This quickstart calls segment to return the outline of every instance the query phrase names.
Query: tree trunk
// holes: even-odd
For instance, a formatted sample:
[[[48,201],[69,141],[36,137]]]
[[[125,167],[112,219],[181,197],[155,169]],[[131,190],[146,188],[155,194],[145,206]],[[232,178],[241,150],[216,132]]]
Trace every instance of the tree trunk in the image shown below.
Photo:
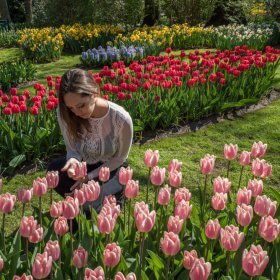
[[[24,0],[25,11],[26,17],[26,22],[30,24],[32,21],[32,0]]]
[[[151,26],[155,25],[159,18],[159,6],[157,0],[145,0],[145,5],[144,14],[143,25]]]
[[[0,0],[0,18],[6,20],[8,20],[10,23],[11,19],[7,3],[7,0]]]

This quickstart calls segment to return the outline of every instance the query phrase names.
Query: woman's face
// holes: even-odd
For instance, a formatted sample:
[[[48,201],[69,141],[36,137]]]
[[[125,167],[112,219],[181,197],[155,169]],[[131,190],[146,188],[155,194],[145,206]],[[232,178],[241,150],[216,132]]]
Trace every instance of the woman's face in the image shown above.
[[[64,95],[64,100],[65,104],[69,110],[70,110],[77,116],[85,119],[90,118],[93,113],[95,105],[94,98],[95,100],[94,95],[83,96],[79,94],[70,92]]]

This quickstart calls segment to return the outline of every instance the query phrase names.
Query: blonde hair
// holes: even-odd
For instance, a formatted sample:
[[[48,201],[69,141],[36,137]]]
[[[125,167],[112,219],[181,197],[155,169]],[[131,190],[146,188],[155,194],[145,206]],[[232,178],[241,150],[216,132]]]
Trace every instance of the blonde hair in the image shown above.
[[[95,81],[91,74],[81,69],[72,69],[63,74],[61,79],[59,93],[59,111],[60,117],[66,124],[71,138],[78,139],[82,134],[84,129],[89,129],[89,123],[87,119],[83,119],[75,115],[66,105],[64,101],[64,96],[69,93],[73,93],[80,94],[82,97],[94,95],[99,96],[100,94],[100,89],[98,85]]]

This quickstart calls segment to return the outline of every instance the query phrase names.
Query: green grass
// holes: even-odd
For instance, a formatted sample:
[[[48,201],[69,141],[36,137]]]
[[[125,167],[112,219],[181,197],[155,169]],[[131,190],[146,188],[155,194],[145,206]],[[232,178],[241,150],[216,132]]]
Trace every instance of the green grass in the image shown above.
[[[21,49],[17,48],[10,48],[8,49],[0,49],[0,63],[9,61],[13,61],[15,59],[24,57],[23,56],[23,51]]]

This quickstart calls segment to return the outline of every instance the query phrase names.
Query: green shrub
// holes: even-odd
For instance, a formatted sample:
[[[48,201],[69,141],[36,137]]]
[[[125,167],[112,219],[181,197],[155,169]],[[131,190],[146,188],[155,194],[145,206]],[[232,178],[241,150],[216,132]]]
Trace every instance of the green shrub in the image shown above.
[[[3,47],[14,47],[18,45],[18,43],[17,42],[20,36],[19,35],[16,31],[12,30],[8,31],[0,31],[0,48]]]

